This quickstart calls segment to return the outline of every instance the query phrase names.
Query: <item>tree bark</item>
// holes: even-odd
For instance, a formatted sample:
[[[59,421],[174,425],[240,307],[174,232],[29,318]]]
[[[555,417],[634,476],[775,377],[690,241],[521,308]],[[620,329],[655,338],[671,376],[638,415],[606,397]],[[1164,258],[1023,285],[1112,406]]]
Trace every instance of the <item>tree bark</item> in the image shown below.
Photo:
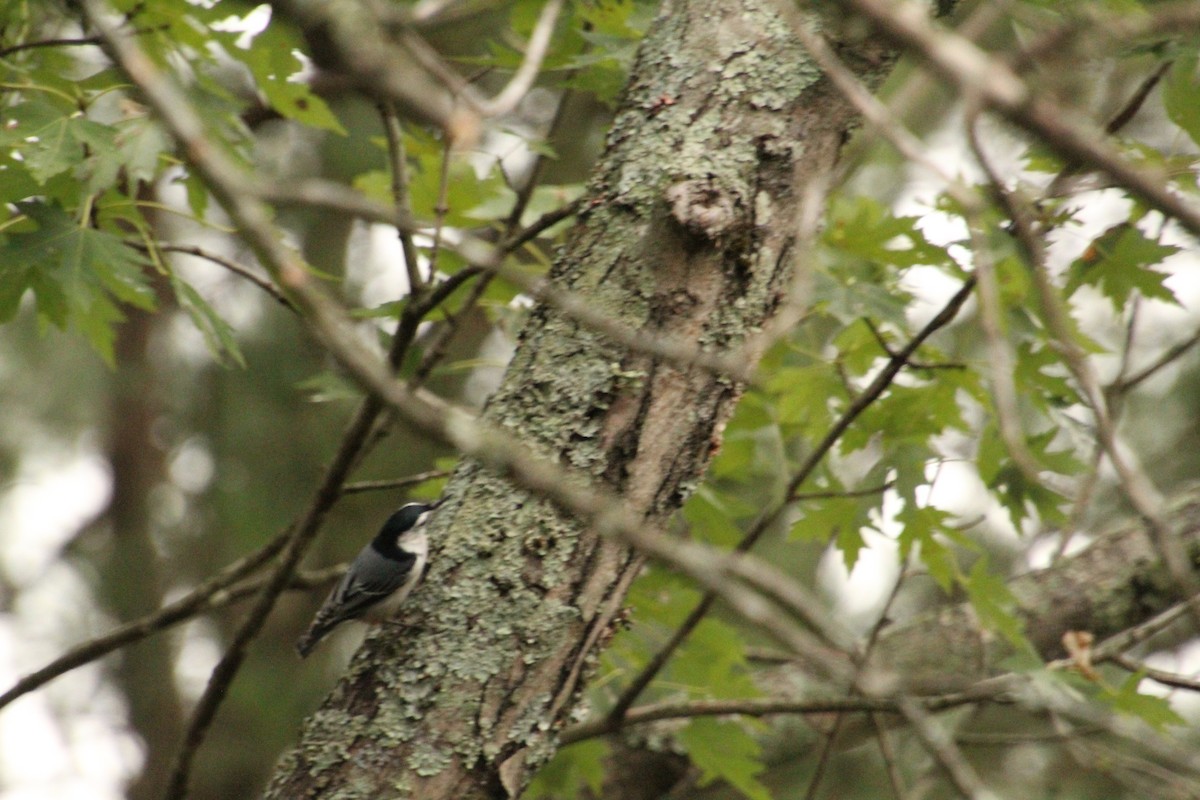
[[[582,295],[620,324],[649,336],[682,337],[716,350],[734,345],[770,317],[793,274],[792,244],[800,197],[830,171],[857,115],[821,77],[771,0],[683,0],[667,4],[642,46],[581,216],[551,273],[555,283]],[[429,575],[397,625],[369,638],[332,694],[305,725],[300,745],[281,762],[266,796],[473,798],[515,796],[556,748],[555,732],[570,715],[579,685],[604,642],[639,562],[634,556],[470,462],[463,464],[447,489],[448,502],[431,523],[435,546]],[[677,510],[702,477],[740,388],[723,377],[628,352],[545,305],[532,311],[502,385],[487,407],[486,415],[570,466],[610,485],[651,522],[661,523]]]
[[[1013,578],[1008,584],[1019,606],[1014,609],[1038,655],[1047,660],[1067,657],[1061,638],[1070,630],[1087,631],[1099,641],[1150,619],[1181,600],[1174,581],[1141,522],[1135,519],[1105,534],[1080,553],[1050,567]],[[984,634],[968,602],[933,610],[884,630],[871,660],[897,678],[898,688],[907,691],[951,692],[997,673],[1001,662],[1014,652],[1003,639]],[[1192,568],[1200,567],[1200,503],[1192,495],[1177,502],[1168,517],[1188,554]]]

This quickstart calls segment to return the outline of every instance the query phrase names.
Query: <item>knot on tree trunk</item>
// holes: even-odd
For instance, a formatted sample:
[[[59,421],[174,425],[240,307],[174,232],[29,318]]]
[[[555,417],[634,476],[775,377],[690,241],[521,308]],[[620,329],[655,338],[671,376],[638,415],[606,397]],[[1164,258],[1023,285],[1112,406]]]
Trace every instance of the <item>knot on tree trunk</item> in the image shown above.
[[[665,197],[670,207],[672,218],[691,236],[712,242],[722,240],[738,223],[738,199],[726,189],[718,185],[712,177],[686,180],[674,184],[665,191]]]

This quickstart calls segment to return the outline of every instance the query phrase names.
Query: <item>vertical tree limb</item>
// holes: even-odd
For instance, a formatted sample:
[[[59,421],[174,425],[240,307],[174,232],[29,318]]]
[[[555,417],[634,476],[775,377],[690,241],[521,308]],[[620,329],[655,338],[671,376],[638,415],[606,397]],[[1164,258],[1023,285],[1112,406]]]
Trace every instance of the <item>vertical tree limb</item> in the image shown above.
[[[856,114],[826,83],[770,0],[687,0],[669,5],[645,41],[578,222],[552,272],[554,284],[589,298],[593,307],[645,336],[696,341],[715,353],[735,346],[770,318],[790,281],[795,259],[787,257],[804,188],[830,171]],[[474,798],[516,795],[555,748],[554,731],[563,725],[596,646],[604,641],[637,563],[621,546],[600,537],[471,462],[462,466],[448,488],[449,501],[434,522],[435,551],[430,574],[398,627],[371,637],[325,705],[307,722],[302,742],[280,765],[267,796],[282,799],[337,790],[342,797]],[[713,372],[624,349],[545,304],[534,309],[503,384],[489,404],[487,419],[619,491],[634,511],[657,525],[677,510],[696,485],[714,452],[741,387]]]

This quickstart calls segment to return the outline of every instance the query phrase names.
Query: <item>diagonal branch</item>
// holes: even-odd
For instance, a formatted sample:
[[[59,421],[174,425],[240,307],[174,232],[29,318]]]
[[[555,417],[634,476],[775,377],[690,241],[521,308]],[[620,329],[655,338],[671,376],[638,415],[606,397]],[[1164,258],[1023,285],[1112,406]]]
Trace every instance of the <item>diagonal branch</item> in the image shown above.
[[[1067,109],[1034,92],[1006,65],[990,56],[970,41],[935,24],[929,19],[926,5],[910,0],[845,0],[845,4],[872,22],[885,35],[919,57],[969,101],[977,100],[1015,124],[1035,134],[1050,148],[1067,160],[1107,174],[1118,184],[1151,207],[1172,218],[1193,235],[1200,236],[1200,210],[1169,189],[1166,177],[1135,166],[1124,159],[1116,149],[1105,141],[1102,132],[1073,117]]]
[[[931,335],[954,319],[974,288],[974,280],[969,277],[962,287],[908,344],[893,355],[866,390],[859,394],[825,436],[813,449],[789,482],[783,502],[776,508],[760,517],[737,545],[736,550],[743,553],[749,551],[789,505],[797,499],[799,489],[858,416],[880,397],[916,351]],[[607,715],[607,723],[614,729],[618,728],[627,711],[665,665],[673,654],[711,609],[717,598],[715,593],[707,592],[672,634],[671,638],[656,652],[620,695]]]

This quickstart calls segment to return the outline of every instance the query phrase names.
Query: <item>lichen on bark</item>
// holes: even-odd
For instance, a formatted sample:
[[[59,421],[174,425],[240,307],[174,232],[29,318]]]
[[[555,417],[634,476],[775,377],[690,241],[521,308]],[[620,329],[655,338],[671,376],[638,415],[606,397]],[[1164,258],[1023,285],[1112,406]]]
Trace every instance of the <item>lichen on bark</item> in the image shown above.
[[[712,349],[734,346],[771,316],[794,268],[790,252],[800,196],[831,168],[855,114],[825,84],[770,0],[683,0],[667,4],[642,47],[582,212],[551,272],[551,279],[641,335],[689,339]],[[321,710],[307,722],[300,745],[281,763],[267,796],[474,798],[516,794],[554,749],[554,732],[566,718],[598,645],[604,641],[638,563],[631,553],[473,463],[463,463],[447,488],[448,501],[431,524],[435,544],[430,572],[397,624],[371,636]],[[488,417],[568,468],[605,483],[646,519],[660,523],[678,509],[702,476],[739,392],[735,383],[701,368],[669,363],[624,349],[544,304],[532,311],[505,379],[485,410]]]

